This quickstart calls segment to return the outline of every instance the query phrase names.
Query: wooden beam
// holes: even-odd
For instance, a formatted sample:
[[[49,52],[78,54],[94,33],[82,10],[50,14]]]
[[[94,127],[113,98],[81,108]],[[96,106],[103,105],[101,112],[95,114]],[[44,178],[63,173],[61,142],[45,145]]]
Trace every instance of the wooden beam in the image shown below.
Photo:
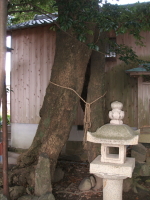
[[[149,71],[145,71],[141,72],[125,72],[128,73],[131,75],[129,76],[135,76],[146,75],[150,75],[150,71],[148,72]]]

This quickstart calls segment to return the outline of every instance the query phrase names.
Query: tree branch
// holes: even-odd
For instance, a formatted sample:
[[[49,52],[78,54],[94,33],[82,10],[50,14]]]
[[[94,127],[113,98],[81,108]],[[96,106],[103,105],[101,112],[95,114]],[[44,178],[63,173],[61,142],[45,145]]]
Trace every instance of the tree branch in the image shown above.
[[[8,15],[10,15],[14,13],[18,13],[27,12],[33,12],[37,10],[18,10],[16,11],[12,11],[8,12]]]
[[[23,3],[19,4],[13,4],[12,8],[13,7],[17,7],[16,6],[20,7],[26,5],[30,5],[27,3]]]
[[[22,4],[14,4],[14,6],[19,6],[17,7],[21,6],[26,5],[33,7],[33,10],[28,10],[12,11],[8,12],[8,14],[25,12],[37,12],[41,14],[43,14],[48,18],[52,20],[54,19],[46,13],[49,13],[45,10],[34,4],[30,3],[24,3]],[[75,36],[70,34],[70,33],[67,32],[62,29],[61,28],[59,24],[55,21],[54,24],[61,30],[69,36],[73,38],[75,38]],[[94,50],[95,49],[90,49],[93,51],[95,51],[101,54],[105,55],[106,53]],[[84,43],[80,41],[76,38],[76,40],[80,42],[81,43],[82,43],[82,45],[86,46],[88,45]],[[55,16],[52,14],[51,14],[51,15]]]

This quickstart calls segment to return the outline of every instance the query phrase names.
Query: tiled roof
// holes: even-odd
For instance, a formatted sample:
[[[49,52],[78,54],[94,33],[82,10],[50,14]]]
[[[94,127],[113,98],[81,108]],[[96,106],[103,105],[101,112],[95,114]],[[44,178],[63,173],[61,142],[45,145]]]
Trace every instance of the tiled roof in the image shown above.
[[[57,18],[57,16],[55,15],[50,14],[46,15],[35,15],[35,16],[33,20],[29,20],[29,21],[17,24],[10,26],[7,27],[7,30],[10,31],[20,29],[31,27],[34,27],[43,25],[48,24],[52,24]]]
[[[136,67],[138,68],[133,68],[125,71],[128,73],[133,72],[146,72],[147,70],[145,68],[141,67]]]
[[[136,73],[145,72],[150,72],[150,63],[144,63],[146,64],[139,65],[139,67],[130,69],[125,71],[127,72],[125,73],[138,72]]]

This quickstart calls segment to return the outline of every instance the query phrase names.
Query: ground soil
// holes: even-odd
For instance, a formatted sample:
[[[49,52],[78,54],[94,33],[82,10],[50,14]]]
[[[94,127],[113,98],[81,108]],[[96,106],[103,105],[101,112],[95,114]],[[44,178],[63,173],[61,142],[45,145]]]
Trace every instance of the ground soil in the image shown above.
[[[89,165],[86,163],[61,161],[57,164],[65,171],[65,174],[64,179],[57,183],[53,184],[53,193],[55,196],[56,200],[103,200],[103,194],[102,189],[98,191],[94,191],[92,190],[86,192],[82,192],[78,190],[78,186],[83,178],[87,177],[90,175],[89,172]],[[136,193],[131,189],[129,192],[123,193],[123,200],[150,200],[150,191],[147,191],[137,188],[138,193]],[[145,178],[144,179],[140,184],[141,184],[146,187],[144,188],[150,189],[150,183],[146,185]],[[115,197],[111,199],[114,200],[115,200]]]
[[[78,190],[78,186],[83,178],[90,176],[89,171],[89,164],[80,162],[74,162],[62,160],[58,162],[58,166],[62,168],[65,173],[63,180],[60,181],[56,183],[53,183],[53,193],[55,197],[56,200],[103,200],[103,195],[102,188],[98,191],[94,191],[92,190],[84,192],[82,192]],[[134,193],[134,191],[132,190],[128,191],[130,192],[123,193],[123,200],[150,200],[150,192],[140,189],[138,189],[138,193]],[[2,193],[2,168],[0,168],[0,193]],[[146,184],[145,178],[141,184],[143,185],[148,189],[150,189],[150,183]],[[112,200],[115,200],[115,198],[112,198]]]

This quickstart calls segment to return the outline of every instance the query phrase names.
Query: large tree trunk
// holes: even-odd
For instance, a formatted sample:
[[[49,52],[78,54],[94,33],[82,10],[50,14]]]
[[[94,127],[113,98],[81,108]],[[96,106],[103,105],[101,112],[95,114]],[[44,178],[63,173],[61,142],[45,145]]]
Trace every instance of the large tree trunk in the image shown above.
[[[5,72],[5,65],[6,49],[6,24],[7,20],[6,22],[7,16],[7,0],[0,0],[0,99],[2,96],[3,89],[4,84]]]
[[[105,73],[105,34],[103,33],[102,32],[99,36],[99,31],[97,28],[95,35],[95,41],[99,40],[97,45],[100,47],[100,51],[101,53],[94,51],[92,52],[91,59],[91,63],[90,80],[88,85],[87,100],[89,103],[93,101],[104,94],[106,92],[105,89],[104,79]],[[95,132],[97,128],[98,128],[104,124],[104,115],[103,117],[104,109],[104,98],[106,97],[103,97],[91,105],[91,126],[90,130],[91,132]],[[91,162],[96,156],[100,154],[100,144],[92,143],[88,142],[87,146],[88,156],[88,161]]]
[[[23,167],[28,164],[34,163],[37,159],[38,153],[43,152],[47,153],[49,155],[51,162],[51,170],[52,174],[53,174],[57,159],[62,148],[66,142],[68,138],[70,131],[76,116],[77,107],[79,102],[79,98],[74,92],[67,89],[64,89],[49,83],[44,100],[43,106],[40,113],[41,114],[41,118],[36,135],[32,144],[28,151],[20,157],[18,164]],[[56,51],[54,63],[51,76],[51,81],[59,85],[72,88],[80,95],[82,91],[84,81],[84,77],[86,69],[91,53],[88,47],[67,34],[61,31],[57,32],[56,47]],[[90,36],[87,42],[93,42],[93,36]]]

